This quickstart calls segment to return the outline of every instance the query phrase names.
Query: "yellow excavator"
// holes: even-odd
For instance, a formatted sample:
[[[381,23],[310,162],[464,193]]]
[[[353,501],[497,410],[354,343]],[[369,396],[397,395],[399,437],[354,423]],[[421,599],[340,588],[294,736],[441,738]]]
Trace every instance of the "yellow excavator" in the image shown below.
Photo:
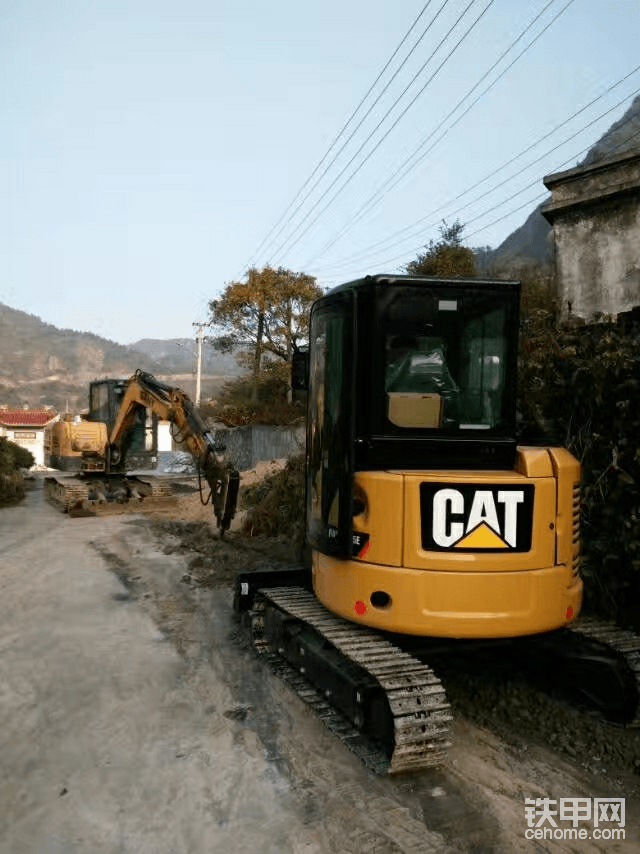
[[[170,496],[171,490],[167,479],[150,476],[130,476],[125,472],[154,462],[157,451],[154,428],[158,419],[169,421],[174,438],[190,452],[197,465],[201,494],[203,479],[207,482],[216,522],[222,533],[228,529],[235,514],[239,484],[239,473],[221,458],[222,447],[216,444],[214,436],[197,409],[183,390],[166,384],[139,369],[129,380],[99,380],[90,385],[90,412],[86,419],[72,417],[53,424],[45,440],[48,464],[66,471],[78,472],[74,477],[52,476],[45,479],[45,490],[50,500],[66,512],[76,516],[96,512],[96,508],[133,500],[160,499]]]
[[[585,693],[608,697],[618,687],[616,712],[627,721],[637,715],[640,656],[627,656],[622,635],[600,629],[579,637],[569,630],[581,610],[583,585],[579,573],[580,465],[563,447],[519,447],[516,438],[516,391],[520,285],[513,281],[375,275],[339,286],[316,301],[311,310],[309,351],[295,375],[308,378],[306,465],[306,532],[311,567],[265,568],[238,576],[234,606],[252,632],[255,647],[372,769],[395,774],[441,764],[448,746],[451,711],[442,686],[429,662],[429,648],[450,642],[478,644],[508,638],[554,638],[553,665],[584,677]]]

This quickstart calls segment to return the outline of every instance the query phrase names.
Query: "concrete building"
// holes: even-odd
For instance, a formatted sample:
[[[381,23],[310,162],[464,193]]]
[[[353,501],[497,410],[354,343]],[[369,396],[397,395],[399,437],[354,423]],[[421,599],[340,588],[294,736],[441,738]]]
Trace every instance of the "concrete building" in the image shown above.
[[[551,224],[554,232],[558,291],[563,316],[573,315],[590,323],[598,314],[617,315],[640,305],[640,152],[627,154],[553,174],[544,178],[544,184],[552,193],[551,201],[542,207],[542,213]]]
[[[36,465],[44,465],[44,429],[46,425],[58,420],[59,416],[53,409],[34,409],[24,408],[20,409],[10,408],[5,405],[0,405],[0,437],[4,437],[31,452],[34,457]]]

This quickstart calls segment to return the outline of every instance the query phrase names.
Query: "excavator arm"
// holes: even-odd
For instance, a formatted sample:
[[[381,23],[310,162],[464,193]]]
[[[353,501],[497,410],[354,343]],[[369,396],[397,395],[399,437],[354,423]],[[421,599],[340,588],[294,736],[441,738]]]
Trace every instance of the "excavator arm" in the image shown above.
[[[167,385],[150,374],[138,370],[129,380],[116,420],[108,437],[107,458],[107,472],[120,463],[127,434],[134,424],[138,407],[142,406],[150,410],[160,418],[171,422],[174,439],[185,445],[196,462],[199,476],[204,477],[210,488],[210,496],[218,528],[224,533],[229,527],[236,510],[240,474],[229,464],[225,464],[221,459],[212,434],[204,420],[188,396],[181,389]]]

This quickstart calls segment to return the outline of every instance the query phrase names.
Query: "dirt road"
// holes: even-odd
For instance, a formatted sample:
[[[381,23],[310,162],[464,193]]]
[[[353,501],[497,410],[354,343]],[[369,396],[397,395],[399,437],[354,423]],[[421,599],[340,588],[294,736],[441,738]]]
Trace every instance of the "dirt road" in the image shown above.
[[[203,561],[173,534],[146,517],[67,518],[48,506],[36,486],[21,506],[0,511],[0,853],[7,854],[208,854],[212,852],[251,852],[255,854],[383,854],[445,852],[638,852],[638,795],[628,779],[600,779],[541,746],[508,743],[489,730],[458,719],[449,765],[442,770],[397,780],[373,777],[247,649],[231,616],[228,577],[238,566],[256,559],[256,553],[242,541],[220,543],[212,558],[221,568],[219,585],[201,586],[193,582]],[[627,797],[626,841],[530,841],[525,838],[524,798]]]

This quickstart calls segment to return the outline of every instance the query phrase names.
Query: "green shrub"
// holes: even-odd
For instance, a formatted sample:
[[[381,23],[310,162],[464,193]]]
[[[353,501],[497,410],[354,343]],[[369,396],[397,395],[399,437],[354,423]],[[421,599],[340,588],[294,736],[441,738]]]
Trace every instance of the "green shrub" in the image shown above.
[[[304,408],[298,403],[288,403],[288,396],[291,365],[287,362],[272,360],[265,363],[260,375],[254,400],[252,376],[241,376],[228,381],[224,386],[213,407],[204,405],[202,409],[205,415],[218,419],[230,426],[239,426],[251,424],[288,425],[304,420],[305,414]]]
[[[30,468],[34,463],[34,458],[30,452],[5,438],[0,436],[0,506],[15,504],[24,497],[24,484],[20,468]]]
[[[550,312],[537,310],[523,323],[520,360],[519,403],[522,441],[542,441],[566,446],[582,463],[582,569],[585,580],[586,604],[588,608],[618,619],[624,619],[628,602],[639,602],[640,586],[640,359],[638,333],[610,320],[587,326],[557,326]]]

